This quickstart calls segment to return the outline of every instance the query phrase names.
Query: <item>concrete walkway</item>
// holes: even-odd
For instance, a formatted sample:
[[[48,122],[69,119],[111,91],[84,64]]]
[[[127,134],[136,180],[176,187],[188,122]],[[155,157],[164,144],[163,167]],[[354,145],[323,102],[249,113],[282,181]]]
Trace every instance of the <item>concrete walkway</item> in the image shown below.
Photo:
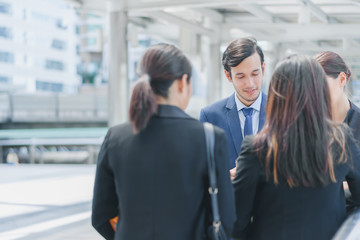
[[[0,239],[5,240],[21,239],[22,240],[31,240],[35,239],[42,240],[48,239],[52,240],[69,239],[85,239],[90,240],[103,239],[92,227],[90,222],[92,194],[95,170],[95,165],[8,165],[4,164],[0,166]]]

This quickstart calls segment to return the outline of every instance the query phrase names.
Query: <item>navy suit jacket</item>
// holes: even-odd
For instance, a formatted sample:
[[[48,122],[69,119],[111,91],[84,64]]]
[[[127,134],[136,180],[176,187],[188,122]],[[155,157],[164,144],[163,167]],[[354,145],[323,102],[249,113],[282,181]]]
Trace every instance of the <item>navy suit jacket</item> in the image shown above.
[[[208,122],[213,124],[221,128],[225,131],[227,137],[228,143],[229,154],[230,168],[234,168],[236,159],[240,153],[241,146],[243,139],[239,117],[234,96],[235,93],[229,97],[216,102],[202,109],[200,113],[200,122]],[[267,96],[262,92],[262,97],[260,109],[259,125],[258,130],[259,131],[261,130],[264,124],[266,115],[265,111],[266,107],[266,102]]]

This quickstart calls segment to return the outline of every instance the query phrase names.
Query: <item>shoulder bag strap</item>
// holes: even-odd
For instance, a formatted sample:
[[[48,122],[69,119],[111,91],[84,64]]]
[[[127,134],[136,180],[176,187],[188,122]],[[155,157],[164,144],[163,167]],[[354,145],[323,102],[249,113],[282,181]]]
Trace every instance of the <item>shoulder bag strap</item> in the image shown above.
[[[216,177],[216,173],[215,169],[216,169],[214,157],[214,156],[215,134],[213,125],[209,123],[204,123],[204,127],[206,140],[207,158],[208,163],[209,185],[210,185],[208,190],[211,197],[212,210],[213,216],[213,226],[217,233],[219,233],[220,226],[221,224],[218,206],[218,201],[217,197],[218,191]]]

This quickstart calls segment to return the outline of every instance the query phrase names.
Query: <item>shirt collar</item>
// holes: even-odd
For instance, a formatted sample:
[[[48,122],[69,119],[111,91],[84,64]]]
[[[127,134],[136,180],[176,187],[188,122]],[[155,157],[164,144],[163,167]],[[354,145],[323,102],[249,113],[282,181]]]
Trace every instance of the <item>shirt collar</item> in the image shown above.
[[[260,112],[261,103],[262,95],[262,91],[260,91],[260,93],[258,97],[253,104],[249,106],[250,107],[254,109],[255,110]],[[238,98],[236,92],[234,95],[235,99],[235,101],[237,108],[238,111],[242,110],[242,109],[247,107],[247,106],[242,103]]]

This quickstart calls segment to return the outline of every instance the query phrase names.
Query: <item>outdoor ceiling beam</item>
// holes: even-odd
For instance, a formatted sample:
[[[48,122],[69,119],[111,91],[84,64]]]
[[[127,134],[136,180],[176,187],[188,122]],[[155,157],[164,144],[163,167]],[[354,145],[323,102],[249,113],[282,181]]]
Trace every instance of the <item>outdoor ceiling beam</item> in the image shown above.
[[[234,21],[232,17],[227,17],[225,18],[225,22],[226,23],[222,24],[223,34],[222,34],[226,39],[226,35],[229,35],[228,32],[231,29],[237,29],[242,30],[252,36],[258,38],[265,38],[268,36],[260,30],[258,29],[246,27],[248,28],[244,29],[246,28],[239,28],[237,23],[240,21],[235,20]],[[245,35],[243,35],[239,37],[245,37]]]
[[[299,46],[295,44],[292,42],[293,43],[285,44],[284,46],[285,48],[289,48],[295,50],[299,52],[306,53],[313,55],[314,53],[326,51],[332,51],[337,53],[344,57],[345,56],[356,56],[356,57],[360,55],[360,50],[356,49],[351,49],[347,50],[342,48],[344,47],[340,46],[339,47],[325,46],[319,46],[315,48],[312,46]],[[347,62],[348,65],[350,65],[350,62]]]
[[[162,19],[170,23],[172,23],[185,28],[188,28],[193,31],[198,33],[212,37],[214,37],[214,32],[210,29],[206,28],[199,24],[195,23],[193,23],[184,19],[168,13],[161,11],[155,11],[148,14],[153,18]]]
[[[355,39],[352,39],[352,44],[353,44],[358,47],[360,47],[360,41]]]
[[[212,20],[217,23],[222,23],[224,20],[224,16],[223,14],[218,12],[218,11],[207,8],[197,8],[193,10],[197,12],[198,12],[204,16],[211,18],[211,20]]]
[[[309,29],[314,30],[323,29],[324,31],[328,30],[334,34],[340,35],[336,32],[334,31],[349,32],[349,28],[353,32],[359,36],[358,32],[354,31],[354,29],[358,29],[360,28],[360,24],[358,23],[345,23],[343,24],[339,23],[331,24],[331,25],[319,23],[304,24],[290,23],[278,23],[274,24],[270,23],[247,23],[243,22],[241,23],[233,23],[232,27],[236,27],[240,29],[245,28],[249,28],[249,27],[257,29],[268,29],[266,30],[278,29],[291,30],[296,31]],[[231,24],[230,20],[228,23]]]
[[[283,23],[276,24],[268,23],[254,23],[250,24],[246,23],[233,23],[230,21],[226,21],[228,30],[232,28],[237,28],[247,32],[254,30],[260,31],[264,33],[261,35],[254,35],[261,40],[276,41],[281,41],[318,40],[337,39],[341,40],[343,38],[358,38],[358,32],[349,30],[350,29],[360,29],[360,24],[305,24]]]
[[[72,1],[76,4],[80,5],[79,7],[82,9],[88,10],[92,10],[105,12],[107,9],[107,4],[102,1],[94,0],[82,0],[78,1],[74,0],[69,0],[67,1]]]
[[[351,0],[349,1],[345,1],[351,3],[352,4],[356,4],[354,5],[360,6],[360,2],[359,2],[355,0]],[[344,3],[345,3],[345,2],[344,1]]]
[[[315,40],[316,41],[306,40],[305,43],[309,46],[314,48],[315,49],[319,47],[319,45],[317,41]]]
[[[334,18],[332,18],[327,15],[319,6],[315,4],[310,0],[298,0],[301,4],[309,8],[312,14],[313,14],[320,20],[324,23],[335,23],[338,21]]]
[[[129,1],[128,6],[128,10],[131,11],[151,11],[164,10],[164,8],[197,8],[218,7],[222,7],[230,5],[237,5],[240,3],[251,3],[254,1],[248,0],[221,0],[223,1],[215,0],[180,0],[168,1],[164,0],[166,1],[146,2],[140,2],[142,3]]]
[[[78,7],[84,4],[83,0],[66,0],[64,1],[76,7]]]
[[[310,8],[303,4],[301,4],[301,8],[298,15],[298,23],[301,24],[310,24],[311,22],[311,13]]]
[[[149,22],[139,17],[130,17],[130,15],[128,21],[131,23],[135,24],[135,25],[140,27],[145,28],[148,26]]]
[[[257,4],[251,3],[245,3],[243,4],[238,4],[244,9],[257,17],[258,17],[265,20],[266,21],[271,23],[276,22],[284,22],[282,19],[274,17],[271,13],[267,11],[263,8]]]
[[[352,49],[352,39],[348,38],[343,38],[342,41],[342,46],[344,50],[348,50]]]

